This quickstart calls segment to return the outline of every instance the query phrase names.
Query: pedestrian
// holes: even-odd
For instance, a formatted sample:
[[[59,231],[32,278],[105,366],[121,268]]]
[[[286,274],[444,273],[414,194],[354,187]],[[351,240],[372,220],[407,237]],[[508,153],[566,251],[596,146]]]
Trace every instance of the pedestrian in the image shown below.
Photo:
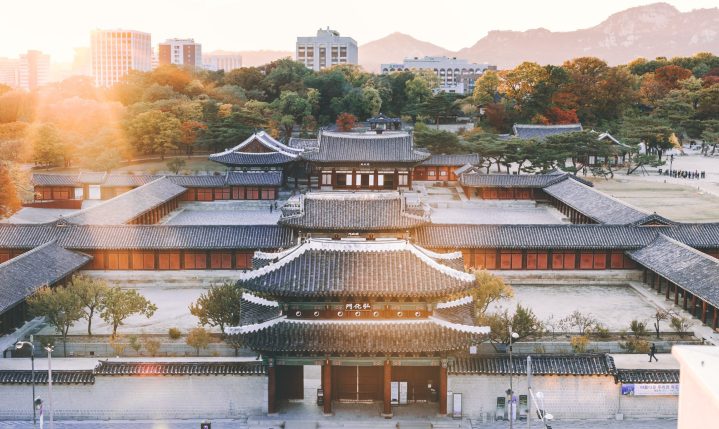
[[[656,344],[652,343],[649,354],[649,362],[652,362],[652,358],[656,359],[654,360],[657,361],[658,361],[658,359],[655,355],[657,350],[655,345]]]
[[[269,206],[270,212],[271,214],[273,211],[273,204],[270,202]]]

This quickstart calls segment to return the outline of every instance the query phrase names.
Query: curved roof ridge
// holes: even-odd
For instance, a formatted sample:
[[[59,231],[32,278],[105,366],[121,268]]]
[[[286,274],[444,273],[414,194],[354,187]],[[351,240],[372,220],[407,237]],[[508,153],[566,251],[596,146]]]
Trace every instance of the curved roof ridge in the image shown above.
[[[263,322],[247,325],[238,326],[234,327],[229,327],[225,328],[225,333],[229,335],[234,335],[239,334],[250,333],[260,331],[268,328],[282,321],[287,320],[287,316],[282,315],[272,319]]]
[[[260,131],[254,133],[237,145],[233,147],[217,153],[211,154],[210,157],[217,157],[239,151],[240,149],[249,144],[256,139],[258,140],[266,146],[270,146],[270,148],[274,149],[278,152],[291,157],[297,157],[302,150],[289,147],[276,140],[264,131]],[[254,154],[250,152],[243,152],[243,154],[247,155]],[[256,153],[261,155],[267,153]]]
[[[490,333],[490,326],[475,326],[467,325],[451,322],[438,318],[434,316],[429,316],[429,320],[443,327],[457,331],[462,332],[476,334],[486,334]]]
[[[435,307],[437,309],[444,309],[458,307],[467,304],[471,303],[475,300],[471,295],[467,295],[450,301],[437,303]]]
[[[263,306],[270,307],[279,307],[279,303],[276,301],[263,298],[247,291],[242,291],[242,299],[251,303]]]

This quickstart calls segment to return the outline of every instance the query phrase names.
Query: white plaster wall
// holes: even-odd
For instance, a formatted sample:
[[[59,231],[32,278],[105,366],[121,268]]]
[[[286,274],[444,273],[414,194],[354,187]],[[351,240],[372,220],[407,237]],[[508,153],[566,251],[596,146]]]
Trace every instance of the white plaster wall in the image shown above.
[[[618,388],[612,376],[533,376],[533,392],[544,392],[545,409],[559,419],[605,419],[614,418],[617,412],[618,398]],[[490,419],[494,416],[497,396],[505,396],[505,392],[509,387],[509,378],[502,376],[471,375],[467,376],[449,375],[448,380],[448,390],[457,393],[463,393],[463,415],[480,419],[484,413],[489,413]],[[527,377],[515,377],[513,384],[516,395],[527,394]]]
[[[154,377],[98,376],[94,385],[53,385],[53,397],[56,418],[91,419],[223,418],[229,418],[251,414],[255,415],[267,412],[267,378],[263,376],[160,376]],[[32,397],[30,385],[0,385],[0,419],[13,419],[30,418],[32,411],[30,406]],[[47,404],[48,396],[47,385],[36,385],[36,394]]]
[[[678,396],[621,396],[619,400],[619,412],[623,414],[625,419],[640,418],[677,418],[678,410]],[[617,385],[618,392],[617,395],[620,395],[620,385]]]

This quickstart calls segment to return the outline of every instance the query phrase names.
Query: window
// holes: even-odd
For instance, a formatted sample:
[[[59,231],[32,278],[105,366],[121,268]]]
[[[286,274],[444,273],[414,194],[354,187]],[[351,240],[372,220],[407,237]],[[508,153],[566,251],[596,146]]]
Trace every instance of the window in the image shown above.
[[[218,188],[214,189],[214,199],[217,200],[226,200],[230,199],[230,189],[228,188]]]
[[[500,253],[500,269],[522,269],[522,251],[518,250],[502,250]]]
[[[151,270],[155,268],[154,252],[132,251],[132,270]]]
[[[536,269],[541,270],[546,270],[548,267],[548,256],[547,252],[543,252],[533,251],[529,250],[526,255],[526,268],[532,270]]]
[[[260,199],[260,195],[259,188],[255,187],[248,187],[246,190],[246,199],[251,200],[256,200]]]
[[[332,173],[323,172],[321,176],[321,184],[324,185],[332,185]]]
[[[232,269],[232,254],[229,252],[219,252],[213,251],[210,258],[211,260],[211,269]]]
[[[355,180],[354,184],[356,187],[360,187],[362,182],[362,175],[360,174],[355,174]]]
[[[345,174],[345,185],[348,186],[352,186],[353,181],[352,178],[352,174]]]
[[[570,270],[575,269],[576,265],[576,256],[575,252],[560,252],[553,252],[552,257],[552,269],[563,269]]]
[[[160,251],[158,258],[158,268],[161,270],[180,270],[180,251]]]
[[[406,173],[400,173],[399,176],[399,181],[398,186],[408,186],[408,174]]]
[[[378,174],[377,177],[377,186],[381,187],[384,186],[384,175],[382,174]]]
[[[343,187],[347,186],[347,175],[343,174],[337,174],[336,178],[337,182],[336,185],[338,187]],[[351,174],[350,177],[351,179]]]
[[[210,188],[198,188],[196,192],[197,192],[197,201],[212,201],[213,197],[213,190]]]
[[[275,198],[275,189],[273,188],[262,188],[261,191],[261,199],[266,200],[274,200]]]
[[[83,199],[84,193],[83,188],[81,187],[77,187],[75,188],[74,189],[74,199]]]
[[[236,255],[236,269],[252,269],[252,260],[253,254],[249,252],[238,252]]]
[[[431,169],[427,171],[427,175],[431,177],[434,177],[436,174],[435,170]]]
[[[243,187],[233,187],[232,190],[232,199],[235,200],[241,200],[245,199],[245,188]]]
[[[206,269],[206,254],[203,252],[185,252],[184,257],[184,269]]]

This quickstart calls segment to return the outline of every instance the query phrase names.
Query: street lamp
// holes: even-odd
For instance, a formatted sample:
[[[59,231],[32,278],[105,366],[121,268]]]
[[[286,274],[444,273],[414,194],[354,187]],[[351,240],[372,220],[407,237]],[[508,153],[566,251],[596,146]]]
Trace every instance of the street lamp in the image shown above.
[[[54,411],[52,391],[52,367],[51,363],[52,353],[54,349],[53,346],[49,345],[44,348],[48,354],[48,395],[50,414],[50,429],[54,429]]]
[[[515,332],[513,332],[511,324],[508,328],[509,336],[509,376],[510,386],[508,392],[510,400],[509,403],[509,415],[510,429],[514,428],[513,427],[513,422],[515,406],[514,398],[513,385],[513,375],[514,367],[513,369],[512,350],[512,340],[517,338],[520,336]]]
[[[30,336],[31,341],[18,341],[15,345],[16,350],[20,350],[26,345],[31,348],[31,367],[32,399],[33,421],[33,427],[36,427],[36,408],[35,385],[35,381],[34,358],[34,345],[32,342],[32,336]]]

